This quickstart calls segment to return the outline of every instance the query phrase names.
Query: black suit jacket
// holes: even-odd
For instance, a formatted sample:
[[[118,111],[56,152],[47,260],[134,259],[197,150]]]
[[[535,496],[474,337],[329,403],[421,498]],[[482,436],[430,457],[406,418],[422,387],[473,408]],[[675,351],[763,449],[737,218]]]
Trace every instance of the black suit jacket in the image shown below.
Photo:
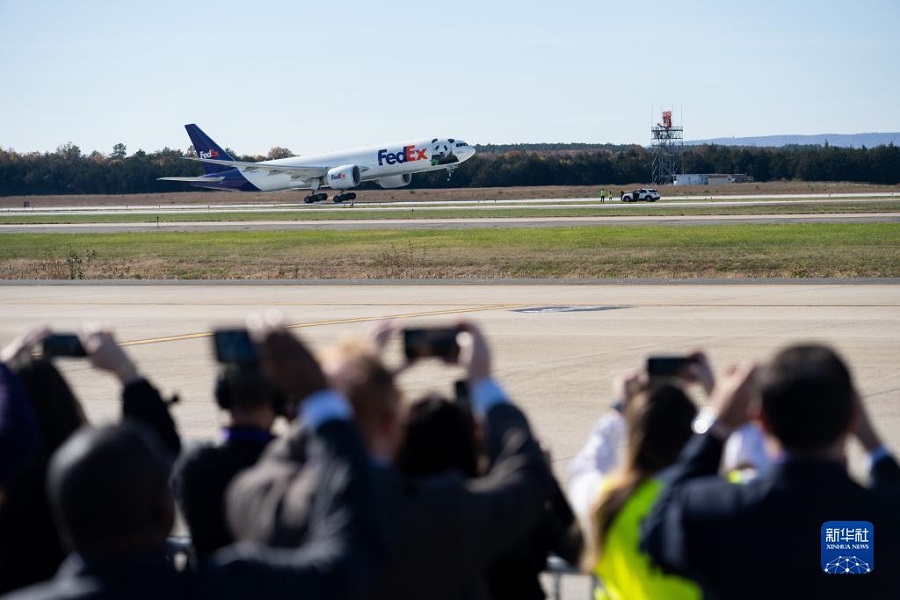
[[[642,547],[661,568],[698,580],[709,598],[900,598],[900,583],[897,576],[900,557],[900,528],[898,524],[900,469],[894,459],[886,456],[873,468],[871,487],[864,487],[851,477],[845,466],[834,461],[790,458],[776,464],[769,472],[744,484],[734,484],[716,476],[723,444],[709,434],[692,438],[675,467],[663,475],[667,483],[642,528]],[[874,527],[875,571],[866,575],[827,575],[821,567],[821,528],[826,521],[870,521]]]
[[[66,555],[66,550],[58,534],[52,517],[46,492],[46,478],[51,449],[45,449],[44,454],[33,462],[7,490],[7,497],[0,509],[0,594],[54,577]],[[167,449],[172,461],[180,449],[180,439],[168,406],[157,389],[145,379],[139,379],[124,387],[122,394],[122,420],[137,420],[152,429]]]
[[[163,599],[220,600],[256,598],[295,600],[333,600],[361,598],[383,564],[385,555],[381,510],[364,446],[355,426],[347,421],[331,420],[304,436],[306,453],[319,469],[318,492],[310,510],[308,533],[301,546],[288,549],[274,549],[251,543],[228,546],[215,553],[199,572],[178,573],[166,558],[164,549],[149,557],[124,557],[107,561],[70,559],[52,580],[23,589],[2,600],[64,600]]]
[[[217,443],[199,443],[184,449],[175,464],[172,477],[172,485],[179,507],[190,532],[194,566],[203,562],[215,551],[235,541],[227,525],[225,518],[224,499],[227,486],[236,474],[255,463],[273,437],[268,431],[252,428],[228,428],[229,438]]]
[[[491,595],[496,600],[510,599],[521,600],[544,600],[547,596],[541,581],[541,576],[548,568],[548,557],[553,554],[573,565],[578,563],[583,547],[583,538],[577,518],[557,480],[553,478],[551,496],[545,504],[543,513],[536,527],[514,543],[512,547],[500,555],[488,568],[488,583]]]
[[[492,463],[486,476],[470,480],[455,471],[413,480],[404,479],[393,467],[371,465],[370,470],[380,482],[387,501],[379,513],[388,531],[391,550],[387,565],[366,597],[391,599],[426,598],[433,600],[456,598],[476,599],[488,597],[484,571],[494,559],[533,530],[543,513],[544,504],[550,493],[551,475],[540,448],[534,439],[524,414],[512,404],[499,404],[489,410],[485,423]],[[286,441],[272,445],[257,465],[238,476],[229,490],[228,506],[238,536],[280,546],[291,546],[306,537],[309,514],[304,507],[319,495],[318,466],[307,456],[307,467],[285,459],[291,455],[303,460],[299,448],[291,449],[291,441]],[[254,522],[245,516],[255,506],[271,507],[266,512],[275,519]]]
[[[236,543],[213,554],[198,576],[196,598],[214,600],[257,598],[277,599],[330,600],[362,598],[383,566],[386,554],[383,508],[363,442],[354,423],[342,420],[330,420],[311,433],[296,425],[285,439],[287,446],[316,467],[316,493],[304,512],[308,517],[303,538],[291,547],[276,548],[252,542]],[[302,464],[288,460],[268,461],[263,459],[247,471],[273,469],[278,475],[278,488],[283,494],[275,501],[248,507],[247,521],[252,521],[254,515],[263,517],[262,522],[270,522],[273,511],[278,514],[294,502],[295,489],[303,489],[306,481],[300,476]]]
[[[2,600],[121,600],[125,599],[142,600],[158,600],[164,598],[174,600],[188,600],[191,588],[188,578],[184,574],[178,573],[162,547],[158,552],[127,558],[94,560],[72,554],[64,561],[55,577],[46,582],[34,585],[3,596]]]

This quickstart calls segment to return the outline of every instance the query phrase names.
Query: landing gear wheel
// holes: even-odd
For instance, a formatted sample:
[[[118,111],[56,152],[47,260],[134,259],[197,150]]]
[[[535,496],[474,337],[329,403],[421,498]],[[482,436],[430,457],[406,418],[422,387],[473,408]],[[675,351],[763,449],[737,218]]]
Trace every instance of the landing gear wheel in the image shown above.
[[[304,198],[304,202],[308,204],[310,204],[314,202],[313,196],[309,195]]]
[[[356,200],[356,194],[352,192],[348,192],[346,193],[342,193],[334,196],[332,199],[334,203],[341,203],[345,201],[352,200]]]

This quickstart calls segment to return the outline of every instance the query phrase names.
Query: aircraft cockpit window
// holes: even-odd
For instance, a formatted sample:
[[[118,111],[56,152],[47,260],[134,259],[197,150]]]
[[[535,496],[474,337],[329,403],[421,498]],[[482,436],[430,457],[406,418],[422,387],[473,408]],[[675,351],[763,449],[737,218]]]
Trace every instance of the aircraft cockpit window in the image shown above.
[[[455,146],[458,148],[465,147],[468,145],[464,142],[457,142]]]

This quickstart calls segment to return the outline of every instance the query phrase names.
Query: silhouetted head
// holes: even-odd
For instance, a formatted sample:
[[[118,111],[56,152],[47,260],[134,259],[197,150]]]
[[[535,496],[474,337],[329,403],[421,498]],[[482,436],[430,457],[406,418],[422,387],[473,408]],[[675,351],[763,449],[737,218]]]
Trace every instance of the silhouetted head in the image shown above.
[[[284,414],[286,409],[286,397],[273,384],[260,368],[255,365],[243,365],[229,364],[221,367],[215,389],[215,395],[218,406],[224,410],[252,410],[270,406],[276,415]]]
[[[762,416],[768,428],[787,451],[809,452],[827,448],[849,431],[852,423],[856,394],[849,369],[840,356],[833,350],[821,344],[798,344],[782,349],[761,372],[760,387]]]
[[[168,486],[167,462],[164,449],[154,433],[140,423],[127,422],[95,428],[87,426],[81,428],[64,443],[52,458],[48,474],[48,496],[54,516],[63,538],[71,549],[87,555],[119,555],[141,552],[159,547],[165,543],[174,523],[174,502]]]
[[[22,367],[17,372],[32,402],[43,442],[45,455],[48,457],[65,442],[67,438],[85,424],[85,418],[81,405],[60,372],[50,360],[36,359]]]
[[[432,474],[454,469],[469,477],[477,477],[479,451],[475,429],[475,422],[470,409],[437,395],[429,395],[413,403],[408,409],[403,425],[403,440],[395,462],[401,472],[412,477]]]

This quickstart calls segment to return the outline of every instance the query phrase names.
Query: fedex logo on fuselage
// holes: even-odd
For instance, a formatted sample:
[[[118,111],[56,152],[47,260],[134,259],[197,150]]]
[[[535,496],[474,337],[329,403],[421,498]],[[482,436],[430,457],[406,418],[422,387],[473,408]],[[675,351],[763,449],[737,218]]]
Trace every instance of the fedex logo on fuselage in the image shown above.
[[[206,152],[200,150],[199,154],[200,158],[219,158],[219,153],[214,149],[212,149]]]
[[[428,148],[422,149],[417,148],[413,145],[403,147],[400,151],[394,153],[386,151],[388,149],[380,149],[377,154],[378,164],[380,167],[385,163],[389,165],[406,163],[429,159],[426,154]]]

